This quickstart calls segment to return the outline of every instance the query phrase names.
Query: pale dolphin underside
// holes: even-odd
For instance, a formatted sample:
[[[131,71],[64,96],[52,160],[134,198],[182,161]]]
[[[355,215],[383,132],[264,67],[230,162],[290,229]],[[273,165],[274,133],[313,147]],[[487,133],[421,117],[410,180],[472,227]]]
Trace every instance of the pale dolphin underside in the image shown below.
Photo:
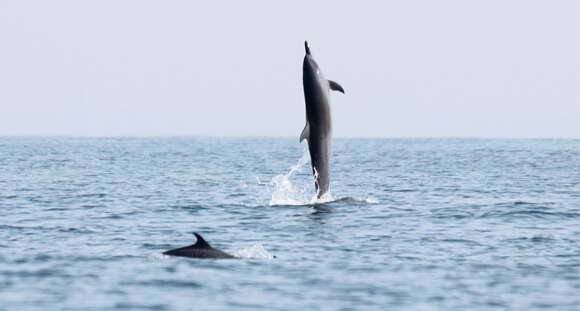
[[[305,40],[305,54],[303,65],[303,85],[306,108],[306,125],[300,136],[300,142],[306,139],[308,143],[312,167],[317,198],[320,198],[328,192],[330,187],[331,134],[332,130],[331,121],[331,113],[329,95],[330,89],[344,93],[344,89],[337,83],[333,81],[325,79],[318,65],[312,56],[307,42]]]

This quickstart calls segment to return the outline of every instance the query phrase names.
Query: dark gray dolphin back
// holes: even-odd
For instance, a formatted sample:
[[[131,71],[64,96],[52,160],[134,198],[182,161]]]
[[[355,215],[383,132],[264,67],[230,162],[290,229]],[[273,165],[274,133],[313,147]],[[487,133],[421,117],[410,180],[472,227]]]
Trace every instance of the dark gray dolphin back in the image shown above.
[[[211,248],[211,247],[208,242],[205,241],[202,236],[195,232],[191,233],[196,237],[197,241],[196,242],[192,247],[197,248]]]
[[[194,232],[193,234],[196,236],[197,240],[195,244],[188,246],[167,251],[162,254],[181,257],[198,258],[209,259],[207,258],[220,259],[226,259],[235,258],[235,257],[220,250],[214,248],[209,245],[202,236]]]
[[[303,85],[306,109],[306,125],[300,137],[300,141],[306,139],[308,142],[309,150],[313,171],[317,196],[319,198],[329,192],[330,186],[330,171],[331,149],[332,124],[329,94],[329,90],[335,90],[344,93],[344,89],[338,83],[325,79],[318,65],[312,56],[307,42],[305,40],[305,54],[303,65]]]

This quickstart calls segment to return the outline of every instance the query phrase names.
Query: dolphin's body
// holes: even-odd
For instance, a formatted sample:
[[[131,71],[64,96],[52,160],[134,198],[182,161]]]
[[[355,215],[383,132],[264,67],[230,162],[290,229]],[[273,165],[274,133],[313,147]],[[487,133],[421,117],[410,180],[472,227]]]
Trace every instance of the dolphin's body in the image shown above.
[[[195,244],[188,246],[167,251],[162,254],[167,255],[193,258],[214,259],[230,259],[235,257],[220,250],[216,249],[212,247],[204,240],[202,236],[194,232],[193,234],[197,237],[197,241]]]
[[[339,91],[344,93],[344,89],[337,83],[333,81],[325,79],[316,62],[312,56],[307,42],[305,40],[305,54],[303,65],[303,84],[306,108],[306,125],[300,137],[300,142],[305,139],[308,141],[310,155],[315,181],[315,187],[318,199],[329,192],[330,159],[331,157],[331,116],[329,96],[329,90]]]

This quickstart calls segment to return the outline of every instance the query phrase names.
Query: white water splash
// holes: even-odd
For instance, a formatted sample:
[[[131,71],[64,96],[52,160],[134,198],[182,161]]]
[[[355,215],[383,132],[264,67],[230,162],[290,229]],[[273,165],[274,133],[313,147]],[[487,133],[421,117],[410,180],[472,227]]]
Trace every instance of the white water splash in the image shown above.
[[[297,189],[292,183],[291,179],[296,173],[301,171],[305,165],[310,162],[309,154],[306,146],[301,158],[296,165],[292,166],[290,170],[287,174],[275,176],[272,181],[274,188],[272,191],[271,198],[269,205],[273,206],[276,205],[303,205],[312,201],[307,198],[309,197],[305,185]]]
[[[166,255],[162,253],[154,253],[150,255],[151,258],[155,260],[166,260],[170,258],[171,256]]]
[[[241,249],[235,252],[234,255],[236,257],[250,259],[273,259],[276,257],[269,252],[260,244],[257,244],[249,248]]]
[[[315,197],[311,199],[311,204],[316,204],[329,203],[335,201],[336,201],[332,195],[331,196],[330,190],[324,194],[319,198],[317,198],[318,194],[318,192]]]
[[[367,198],[353,197],[348,197],[340,199],[337,201],[344,200],[355,202],[370,204],[378,204],[379,202],[379,200],[371,197]]]
[[[291,205],[313,205],[345,201],[373,204],[379,203],[377,199],[371,198],[345,197],[335,199],[329,191],[317,199],[317,193],[312,196],[311,192],[313,184],[316,179],[318,172],[314,169],[315,173],[313,177],[304,179],[297,183],[292,183],[292,177],[310,163],[310,159],[307,145],[305,145],[303,154],[296,165],[292,166],[287,174],[275,176],[272,180],[273,189],[270,189],[271,193],[271,199],[269,203],[270,206]],[[265,184],[258,178],[257,178],[258,184]]]
[[[364,199],[365,204],[366,203],[373,204],[379,204],[379,200],[374,198],[369,197],[369,198]]]

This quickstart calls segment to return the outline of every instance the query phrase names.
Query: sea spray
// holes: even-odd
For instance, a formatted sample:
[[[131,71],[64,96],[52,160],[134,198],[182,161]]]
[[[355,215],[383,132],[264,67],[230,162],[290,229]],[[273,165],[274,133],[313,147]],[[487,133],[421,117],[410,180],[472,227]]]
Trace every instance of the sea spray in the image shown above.
[[[316,192],[313,196],[310,191],[312,188],[317,176],[316,170],[314,169],[315,175],[309,178],[304,179],[299,182],[292,182],[292,177],[303,170],[304,166],[307,166],[310,162],[310,158],[307,144],[305,145],[303,154],[296,165],[292,166],[287,174],[278,175],[272,178],[271,199],[269,203],[270,206],[283,205],[303,205],[327,203],[334,201],[334,199],[329,191],[317,199],[318,194]]]
[[[243,249],[237,250],[239,251],[234,252],[235,257],[249,259],[272,259],[276,258],[275,256],[266,250],[262,244],[256,244],[251,247]]]
[[[311,201],[307,189],[312,184],[305,183],[299,186],[294,185],[291,180],[291,179],[296,173],[301,172],[305,165],[309,164],[310,160],[307,146],[305,146],[303,154],[296,165],[291,167],[288,173],[276,176],[272,178],[272,183],[273,187],[270,200],[269,205],[304,205]]]

